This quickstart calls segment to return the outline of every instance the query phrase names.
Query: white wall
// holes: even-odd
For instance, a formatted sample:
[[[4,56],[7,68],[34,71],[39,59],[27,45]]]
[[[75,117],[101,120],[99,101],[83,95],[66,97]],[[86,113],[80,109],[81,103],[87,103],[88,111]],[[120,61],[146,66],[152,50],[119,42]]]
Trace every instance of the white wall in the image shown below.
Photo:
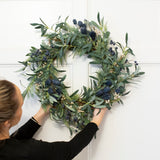
[[[24,78],[14,71],[18,70],[21,66],[18,61],[24,60],[31,46],[39,46],[41,41],[39,33],[29,24],[35,22],[39,22],[39,16],[48,24],[53,24],[61,14],[63,18],[70,15],[70,22],[74,18],[81,20],[85,18],[96,20],[98,10],[106,21],[113,40],[124,43],[124,36],[127,31],[129,35],[129,45],[133,50],[140,65],[142,70],[147,73],[140,79],[137,84],[131,85],[127,88],[132,90],[130,94],[123,98],[124,106],[115,104],[112,110],[108,112],[97,134],[97,138],[92,140],[91,144],[79,155],[74,159],[79,160],[85,159],[90,160],[148,160],[152,159],[156,160],[160,160],[159,150],[160,140],[159,136],[160,132],[159,124],[160,120],[159,96],[160,86],[158,82],[160,81],[160,31],[160,0],[141,0],[137,1],[129,0],[113,0],[112,2],[107,0],[51,0],[6,0],[0,0],[0,56],[0,77],[4,77],[18,85],[23,92],[24,88],[19,83],[20,79],[25,85],[27,82]],[[72,61],[71,59],[65,67],[67,70],[67,76],[66,83],[71,85],[70,93],[84,85],[88,86],[88,74],[92,73],[92,69],[84,59],[83,58]],[[62,140],[69,140],[70,138],[67,128],[61,127],[49,119],[46,119],[45,123],[35,136],[36,139],[41,139],[49,141]],[[12,132],[24,123],[39,109],[40,105],[35,99],[26,99],[23,108],[23,113],[22,118],[19,124],[10,131]],[[81,65],[84,68],[81,70]]]

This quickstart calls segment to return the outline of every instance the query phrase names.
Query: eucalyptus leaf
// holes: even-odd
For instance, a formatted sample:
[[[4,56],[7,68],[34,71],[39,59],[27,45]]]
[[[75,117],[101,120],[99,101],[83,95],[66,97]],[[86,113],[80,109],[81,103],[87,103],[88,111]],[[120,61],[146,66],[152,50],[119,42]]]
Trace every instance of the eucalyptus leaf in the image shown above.
[[[98,11],[97,17],[98,23],[101,24],[100,19],[100,13]]]
[[[57,102],[57,101],[53,96],[49,96],[49,100],[52,105],[54,103],[52,102]]]
[[[126,33],[125,40],[126,46],[128,46],[128,33]]]

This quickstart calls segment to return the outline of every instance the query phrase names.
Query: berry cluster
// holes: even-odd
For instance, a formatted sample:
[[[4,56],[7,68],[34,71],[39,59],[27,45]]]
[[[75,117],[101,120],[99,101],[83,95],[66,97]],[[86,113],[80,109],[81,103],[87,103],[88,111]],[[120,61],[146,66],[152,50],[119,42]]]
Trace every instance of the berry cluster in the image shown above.
[[[94,41],[96,37],[96,33],[93,31],[88,31],[87,28],[86,24],[81,21],[78,21],[78,24],[76,19],[73,19],[73,24],[78,26],[80,29],[81,33],[87,35],[88,34],[92,39]]]
[[[59,80],[55,79],[47,79],[45,82],[45,87],[49,88],[48,89],[48,91],[49,95],[53,97],[57,100],[59,100],[62,93],[60,89],[61,82]],[[59,94],[58,95],[58,96],[55,95]]]

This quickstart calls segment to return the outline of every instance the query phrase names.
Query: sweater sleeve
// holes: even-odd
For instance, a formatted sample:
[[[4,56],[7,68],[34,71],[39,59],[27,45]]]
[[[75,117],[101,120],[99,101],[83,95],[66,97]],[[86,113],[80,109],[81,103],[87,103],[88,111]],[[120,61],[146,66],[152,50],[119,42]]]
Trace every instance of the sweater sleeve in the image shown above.
[[[68,148],[67,146],[68,150],[67,155],[68,159],[70,159],[74,158],[77,154],[81,152],[83,148],[84,148],[89,144],[96,132],[99,128],[98,127],[95,123],[91,122],[89,123],[88,123],[84,129],[80,132],[72,139],[68,142]]]
[[[31,139],[29,144],[30,156],[31,156],[30,159],[32,160],[37,159],[41,160],[45,159],[64,160],[69,160],[73,159],[76,155],[82,151],[82,149],[86,147],[92,139],[98,129],[98,127],[95,123],[91,122],[87,124],[84,129],[77,134],[74,138],[67,142],[67,141],[48,142],[47,142],[40,140]]]
[[[39,125],[36,121],[35,122],[33,118],[30,119],[22,126],[16,131],[13,133],[12,133],[10,137],[20,140],[24,139],[28,139],[32,138],[35,133],[40,127],[42,125]]]

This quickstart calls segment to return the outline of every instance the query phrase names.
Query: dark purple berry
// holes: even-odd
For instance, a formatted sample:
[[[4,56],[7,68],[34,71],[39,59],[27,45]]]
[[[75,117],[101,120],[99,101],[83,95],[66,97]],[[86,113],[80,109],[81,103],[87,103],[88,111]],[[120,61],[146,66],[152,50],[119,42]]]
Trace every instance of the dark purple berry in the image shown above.
[[[84,26],[83,25],[82,21],[78,21],[78,26],[80,27]]]
[[[58,89],[60,88],[56,89],[56,91],[58,94],[59,95],[62,93],[60,89]]]
[[[115,91],[118,95],[118,93],[123,93],[125,90],[126,89],[122,86],[118,87]]]
[[[74,117],[73,121],[76,122],[78,121],[78,118],[76,117]]]
[[[110,42],[111,46],[113,43],[112,39]]]
[[[108,86],[111,86],[112,84],[111,80],[107,80],[105,84]]]
[[[82,27],[81,30],[82,35],[83,34],[87,34],[87,32],[86,28]]]
[[[94,39],[95,41],[96,33],[94,31],[90,31],[92,32],[89,32],[89,34],[93,41]]]
[[[126,64],[128,61],[128,59],[126,59],[125,62]]]
[[[82,27],[85,28],[86,28],[86,24],[83,24]]]
[[[44,56],[42,60],[42,61],[46,62],[47,60],[48,59]]]
[[[47,86],[51,85],[51,80],[49,79],[45,81],[45,85]]]
[[[115,54],[115,53],[112,49],[111,55],[114,56]]]
[[[103,93],[106,93],[110,92],[111,88],[110,90],[110,87],[106,86],[108,87],[106,87],[103,89]]]
[[[54,92],[52,88],[49,88],[48,91],[48,92],[51,96]]]
[[[35,53],[36,56],[40,55],[39,54],[39,49],[37,49],[37,51]]]
[[[136,66],[137,65],[138,65],[137,61],[134,61]]]
[[[111,52],[113,51],[111,46],[108,51]]]
[[[114,43],[111,39],[110,43],[111,45],[115,45],[115,41]]]
[[[59,80],[55,79],[52,80],[53,85],[60,85],[61,83]]]
[[[103,90],[99,90],[101,91],[96,92],[96,96],[101,96],[103,94]]]
[[[48,50],[45,52],[46,57],[47,56],[51,55],[50,54]]]
[[[103,94],[101,98],[105,100],[109,100],[111,97],[112,96],[108,93],[104,93],[106,94]]]
[[[115,91],[117,94],[120,93],[120,88],[117,88]]]
[[[77,24],[77,20],[75,19],[73,19],[73,24],[76,25]]]

